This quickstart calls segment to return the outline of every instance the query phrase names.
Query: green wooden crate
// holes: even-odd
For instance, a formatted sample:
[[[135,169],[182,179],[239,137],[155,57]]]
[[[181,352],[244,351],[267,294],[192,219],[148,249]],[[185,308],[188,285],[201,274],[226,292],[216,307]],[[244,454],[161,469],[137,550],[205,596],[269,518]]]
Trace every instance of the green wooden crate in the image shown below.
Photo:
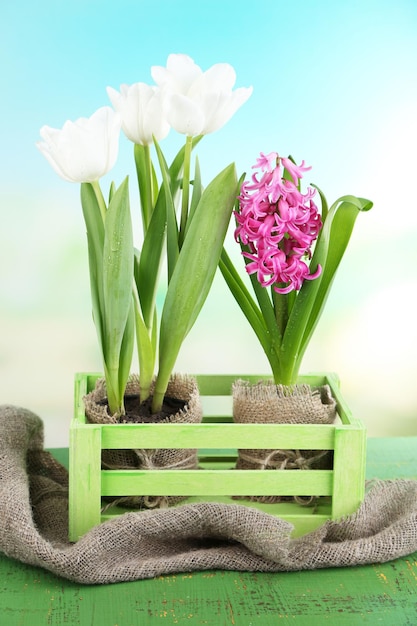
[[[70,427],[69,471],[70,475],[69,498],[69,528],[70,540],[75,541],[91,528],[123,511],[116,506],[102,514],[102,496],[158,495],[187,496],[186,502],[214,501],[252,506],[283,518],[294,525],[293,536],[301,535],[318,527],[327,520],[340,518],[355,511],[364,497],[365,475],[366,432],[363,424],[352,416],[340,392],[338,377],[333,374],[318,374],[299,377],[299,382],[317,386],[329,384],[337,404],[338,422],[330,425],[233,424],[231,390],[233,381],[239,378],[254,383],[269,376],[257,375],[196,375],[202,399],[204,418],[202,424],[134,424],[100,425],[87,423],[82,397],[93,389],[99,374],[80,373],[75,377],[75,414]],[[126,449],[130,448],[148,449],[163,448],[198,448],[200,470],[101,470],[101,450],[106,449]],[[334,450],[333,470],[234,470],[238,448]],[[319,496],[318,504],[313,508],[301,506],[293,502],[270,504],[241,500],[235,501],[232,496],[288,495]]]

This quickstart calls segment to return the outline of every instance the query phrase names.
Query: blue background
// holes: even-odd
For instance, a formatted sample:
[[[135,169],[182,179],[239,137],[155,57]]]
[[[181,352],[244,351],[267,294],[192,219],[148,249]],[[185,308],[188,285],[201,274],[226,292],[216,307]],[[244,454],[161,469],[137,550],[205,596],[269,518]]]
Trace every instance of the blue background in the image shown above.
[[[198,2],[159,0],[107,2],[43,0],[37,3],[18,0],[0,8],[1,55],[0,144],[0,402],[25,405],[45,419],[47,444],[65,446],[72,409],[72,375],[77,370],[97,370],[101,367],[90,310],[85,234],[77,187],[58,178],[35,147],[42,124],[61,127],[66,120],[89,115],[108,102],[105,87],[140,81],[151,83],[150,66],[164,65],[170,52],[187,53],[204,69],[218,62],[229,62],[237,71],[237,86],[254,86],[253,96],[224,128],[203,140],[198,149],[205,183],[232,160],[240,172],[249,170],[261,150],[290,154],[314,167],[304,180],[320,185],[331,202],[346,192],[368,197],[376,203],[372,212],[359,217],[352,241],[335,283],[327,307],[305,358],[303,371],[336,370],[341,377],[344,393],[356,416],[364,420],[371,435],[417,434],[417,413],[415,352],[417,341],[415,318],[417,213],[416,200],[417,86],[417,2],[413,0],[346,0],[255,3],[251,0]],[[268,372],[267,361],[219,275],[201,316],[184,344],[176,369],[191,372]],[[131,143],[122,138],[118,163],[110,176],[118,183],[130,173],[132,202],[140,235]],[[162,145],[169,156],[179,148],[183,138],[172,132]],[[230,232],[226,247],[241,263]]]

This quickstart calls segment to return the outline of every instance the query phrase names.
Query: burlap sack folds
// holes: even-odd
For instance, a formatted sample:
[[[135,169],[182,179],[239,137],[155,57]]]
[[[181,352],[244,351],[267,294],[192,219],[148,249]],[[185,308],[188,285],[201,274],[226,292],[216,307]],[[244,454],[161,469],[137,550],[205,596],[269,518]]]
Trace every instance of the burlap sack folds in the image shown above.
[[[102,450],[102,469],[148,469],[156,470],[179,469],[198,469],[197,450],[193,449],[127,449],[119,450]],[[198,387],[195,378],[186,375],[172,374],[165,396],[185,402],[183,408],[159,421],[159,423],[200,423],[202,419],[202,409]],[[101,402],[107,398],[106,386],[104,378],[97,379],[96,388],[84,397],[84,402],[87,419],[90,423],[113,424],[123,421],[123,417],[119,418],[109,413],[107,406]],[[133,497],[117,497],[106,504],[103,509],[107,509],[111,506],[118,505],[127,508],[163,508],[177,504],[186,498],[173,496],[143,496],[139,494]],[[126,389],[126,396],[140,393],[139,377],[131,374]],[[154,387],[154,380],[151,390],[151,395]]]

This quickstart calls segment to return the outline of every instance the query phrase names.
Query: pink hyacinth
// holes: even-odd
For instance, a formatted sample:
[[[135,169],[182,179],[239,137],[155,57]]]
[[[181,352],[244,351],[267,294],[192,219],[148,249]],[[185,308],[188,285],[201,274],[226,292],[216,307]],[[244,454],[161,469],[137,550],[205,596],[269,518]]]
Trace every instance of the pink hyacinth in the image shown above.
[[[242,253],[249,261],[246,266],[246,271],[250,274],[256,273],[260,284],[265,287],[272,286],[277,293],[287,293],[301,288],[304,280],[317,278],[321,272],[320,265],[314,273],[310,273],[309,266],[305,261],[311,258],[311,248],[322,226],[322,222],[313,198],[315,190],[309,186],[306,193],[302,194],[299,188],[299,183],[304,173],[310,169],[303,162],[298,166],[288,158],[280,157],[275,151],[267,155],[261,153],[253,169],[258,170],[250,179],[243,184],[239,198],[239,209],[235,213],[237,224],[234,237],[248,248]]]

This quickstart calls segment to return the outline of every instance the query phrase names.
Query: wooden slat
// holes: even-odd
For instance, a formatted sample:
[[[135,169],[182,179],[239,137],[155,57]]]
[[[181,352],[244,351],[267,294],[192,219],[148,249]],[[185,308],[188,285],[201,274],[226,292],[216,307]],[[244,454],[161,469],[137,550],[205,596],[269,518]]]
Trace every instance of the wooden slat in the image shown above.
[[[70,444],[71,452],[69,460],[69,539],[74,542],[92,527],[100,523],[101,491],[101,430],[99,425],[91,425],[86,436],[85,429],[73,427],[70,431]]]
[[[333,488],[333,474],[331,470],[256,471],[252,470],[147,470],[103,470],[101,474],[102,496],[127,495],[175,495],[179,496],[208,495],[284,495],[317,495],[328,496],[332,494]]]
[[[146,449],[169,448],[220,448],[224,446],[245,449],[333,449],[335,428],[331,425],[321,425],[269,424],[213,424],[148,424],[106,425],[102,426],[102,445],[104,449],[118,449],[137,448]]]

